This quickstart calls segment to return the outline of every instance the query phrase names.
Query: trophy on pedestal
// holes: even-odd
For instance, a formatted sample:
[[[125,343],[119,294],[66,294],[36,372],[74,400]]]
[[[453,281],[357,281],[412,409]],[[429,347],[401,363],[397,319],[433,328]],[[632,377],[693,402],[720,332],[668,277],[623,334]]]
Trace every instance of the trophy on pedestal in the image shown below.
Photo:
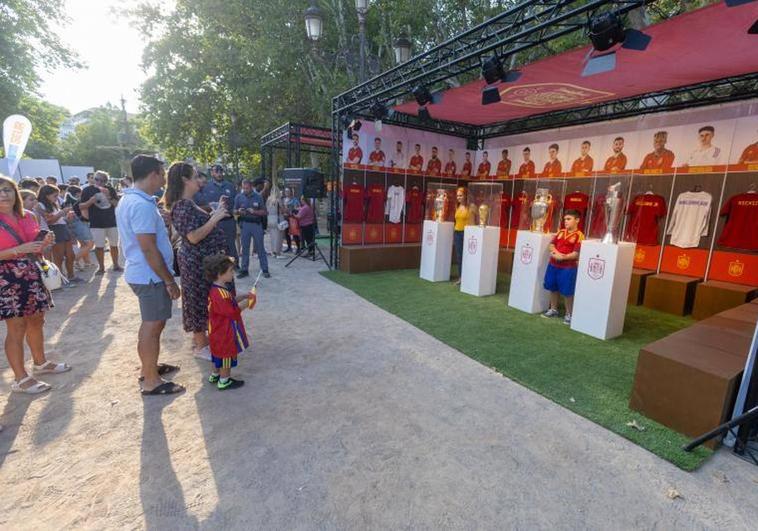
[[[531,205],[530,213],[532,218],[531,231],[534,232],[544,232],[545,223],[547,219],[552,197],[548,189],[538,188],[535,193],[535,197]]]
[[[481,203],[478,208],[479,222],[479,227],[486,227],[489,219],[490,211],[490,206],[485,203]]]
[[[448,200],[447,193],[442,189],[438,189],[434,201],[435,221],[440,222],[445,222],[445,214]]]
[[[604,205],[606,224],[606,232],[600,243],[605,244],[617,244],[619,239],[618,232],[620,222],[623,209],[623,198],[620,191],[621,185],[621,181],[608,187]]]

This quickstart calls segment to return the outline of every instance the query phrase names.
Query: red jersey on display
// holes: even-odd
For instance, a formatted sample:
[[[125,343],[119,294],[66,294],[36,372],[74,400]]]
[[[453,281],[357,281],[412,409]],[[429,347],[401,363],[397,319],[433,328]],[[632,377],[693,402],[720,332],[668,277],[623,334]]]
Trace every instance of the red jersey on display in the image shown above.
[[[519,168],[518,172],[517,177],[522,178],[530,178],[535,176],[536,172],[536,168],[534,162],[530,160],[530,161],[522,163]]]
[[[210,289],[208,299],[208,326],[209,346],[212,355],[217,358],[233,358],[249,346],[248,340],[241,316],[241,311],[235,299],[233,292],[223,287],[213,284]]]
[[[571,169],[571,173],[587,173],[592,172],[594,163],[593,159],[589,155],[582,159],[581,157],[575,160],[572,165]]]
[[[586,216],[589,205],[589,196],[581,192],[574,192],[567,195],[564,199],[564,216],[566,211],[571,209],[579,211],[581,217],[579,223],[578,227],[580,231],[584,231]],[[560,228],[564,228],[564,222],[561,218]]]
[[[496,173],[498,177],[507,177],[510,173],[511,166],[511,162],[508,158],[504,160],[501,160],[498,164]]]
[[[501,208],[500,219],[500,228],[507,228],[509,219],[508,213],[511,205],[511,199],[509,195],[502,191],[500,201]]]
[[[455,176],[456,172],[456,163],[453,161],[448,161],[445,166],[444,173],[447,176]]]
[[[562,171],[562,167],[561,163],[559,159],[555,159],[555,160],[547,162],[544,167],[543,171],[544,177],[556,177],[560,175]]]
[[[739,164],[743,164],[754,163],[758,162],[758,141],[746,147],[743,151],[741,156],[739,160]]]
[[[432,158],[428,161],[427,168],[427,173],[434,176],[439,176],[441,172],[442,164],[441,160],[438,158]]]
[[[557,234],[553,238],[551,242],[557,252],[564,254],[569,254],[580,251],[581,243],[584,239],[584,235],[581,231],[577,230],[570,232],[564,228],[559,230]],[[551,257],[550,264],[558,268],[564,269],[577,267],[578,262],[578,258],[573,260],[563,260],[559,261]]]
[[[372,151],[369,157],[369,165],[379,165],[383,166],[385,161],[385,155],[383,151],[379,150],[380,151]]]
[[[485,178],[489,176],[491,168],[491,164],[488,160],[484,162],[480,163],[478,167],[477,176],[480,178]]]
[[[348,162],[357,164],[361,162],[362,158],[362,149],[359,147],[351,147],[348,152]]]
[[[606,231],[605,208],[605,204],[606,198],[604,194],[596,198],[592,208],[591,216],[592,220],[590,226],[590,238],[602,238]]]
[[[635,242],[644,245],[657,245],[659,242],[659,219],[666,216],[666,203],[664,197],[656,194],[642,194],[635,197],[629,206],[628,211],[629,219],[626,230],[626,240]]]
[[[462,168],[461,176],[465,178],[466,178],[470,177],[472,169],[472,163],[469,161],[465,161]]]
[[[646,170],[667,169],[672,168],[675,157],[674,153],[669,150],[665,149],[659,154],[652,152],[646,155],[641,165],[641,169]]]
[[[727,217],[726,223],[718,240],[718,244],[725,247],[754,251],[758,250],[758,192],[736,194],[728,199],[720,211],[720,215]]]
[[[520,229],[521,213],[524,208],[528,208],[529,202],[529,196],[526,191],[521,191],[514,199],[512,203],[510,222],[510,228],[515,229]]]
[[[406,201],[408,205],[406,217],[406,222],[409,224],[416,224],[422,222],[424,208],[423,207],[423,194],[418,186],[412,186],[408,193]]]
[[[414,155],[410,158],[409,165],[409,169],[416,171],[422,171],[423,165],[423,156],[419,155]]]
[[[367,187],[366,195],[368,199],[368,205],[366,217],[366,223],[382,223],[384,220],[384,204],[386,191],[383,185],[379,184],[372,184]]]
[[[626,169],[627,161],[627,156],[623,153],[619,153],[618,155],[614,155],[608,158],[605,164],[604,169],[606,171],[612,172],[615,171],[622,171]]]
[[[353,183],[344,188],[343,195],[344,202],[343,219],[345,223],[360,223],[363,221],[364,213],[364,208],[365,190],[363,186],[357,183]]]

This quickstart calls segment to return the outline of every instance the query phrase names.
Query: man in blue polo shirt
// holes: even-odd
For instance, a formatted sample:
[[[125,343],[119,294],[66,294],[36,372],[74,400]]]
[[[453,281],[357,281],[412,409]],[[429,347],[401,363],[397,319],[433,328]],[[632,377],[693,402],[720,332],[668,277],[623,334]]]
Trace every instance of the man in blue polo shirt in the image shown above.
[[[234,200],[236,195],[235,186],[230,182],[223,179],[224,171],[222,166],[218,164],[211,168],[211,178],[199,193],[200,197],[196,197],[195,202],[202,207],[207,206],[213,203],[219,203],[224,195],[227,199],[227,208],[231,209]],[[237,261],[238,255],[236,244],[237,227],[234,217],[231,216],[220,221],[218,225],[225,234],[227,246],[227,253]]]
[[[164,221],[158,209],[154,196],[166,183],[166,174],[161,161],[152,156],[138,155],[131,162],[134,183],[133,188],[126,189],[116,209],[117,224],[125,261],[124,277],[138,298],[142,322],[139,329],[137,347],[142,366],[142,395],[163,395],[184,392],[183,386],[162,379],[161,375],[179,368],[158,363],[160,351],[160,338],[166,322],[172,315],[172,301],[180,298],[180,290],[173,277],[173,252]]]
[[[250,241],[253,240],[257,252],[262,273],[265,278],[270,278],[267,256],[264,245],[264,229],[263,224],[267,216],[265,201],[268,194],[269,184],[265,179],[259,178],[254,182],[248,179],[242,182],[242,192],[235,197],[233,213],[239,216],[241,232],[241,249],[240,272],[237,278],[243,278],[249,275]]]

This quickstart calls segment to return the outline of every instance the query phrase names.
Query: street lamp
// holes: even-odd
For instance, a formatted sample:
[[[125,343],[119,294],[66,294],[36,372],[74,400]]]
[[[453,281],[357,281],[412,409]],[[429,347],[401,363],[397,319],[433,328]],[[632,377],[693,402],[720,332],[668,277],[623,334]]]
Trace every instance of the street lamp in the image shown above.
[[[312,41],[317,41],[321,38],[323,29],[323,19],[320,10],[316,4],[316,0],[311,0],[311,5],[304,11],[307,36]]]
[[[356,10],[359,14],[364,14],[367,12],[368,8],[369,1],[367,0],[355,0],[355,4]]]
[[[410,59],[411,53],[411,48],[412,44],[406,33],[402,32],[394,42],[393,47],[396,63],[401,64],[406,62]]]

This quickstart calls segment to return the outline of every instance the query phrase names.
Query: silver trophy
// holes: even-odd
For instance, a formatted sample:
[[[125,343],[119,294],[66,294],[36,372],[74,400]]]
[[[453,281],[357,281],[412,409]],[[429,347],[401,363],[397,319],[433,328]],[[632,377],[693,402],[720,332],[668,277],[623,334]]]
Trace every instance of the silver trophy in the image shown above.
[[[621,181],[608,187],[604,205],[606,224],[606,232],[601,242],[605,244],[617,244],[619,239],[619,226],[623,210],[623,199],[620,191],[621,185]]]
[[[548,214],[548,210],[552,199],[549,189],[540,188],[535,191],[535,197],[531,205],[530,213],[532,218],[531,231],[534,232],[544,232],[544,227]]]

